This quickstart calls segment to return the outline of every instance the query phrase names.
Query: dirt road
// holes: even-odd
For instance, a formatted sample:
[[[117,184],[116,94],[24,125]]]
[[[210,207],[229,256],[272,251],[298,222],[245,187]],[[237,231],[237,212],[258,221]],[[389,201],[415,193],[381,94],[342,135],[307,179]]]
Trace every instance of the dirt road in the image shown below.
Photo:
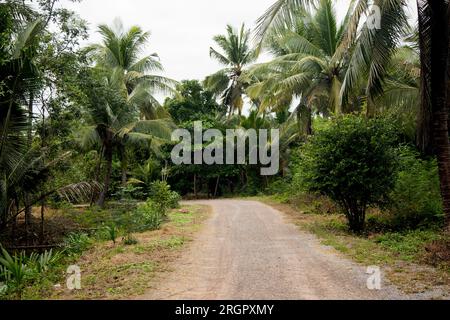
[[[360,266],[344,258],[334,250],[324,246],[312,235],[299,231],[297,227],[286,221],[283,214],[259,202],[234,200],[219,200],[191,202],[212,206],[214,213],[190,248],[176,264],[174,272],[166,273],[142,299],[190,299],[194,300],[215,299],[235,300],[250,299],[270,300],[275,299],[289,300],[318,299],[404,299],[395,288],[383,282],[381,291],[372,291],[367,289],[367,266]]]

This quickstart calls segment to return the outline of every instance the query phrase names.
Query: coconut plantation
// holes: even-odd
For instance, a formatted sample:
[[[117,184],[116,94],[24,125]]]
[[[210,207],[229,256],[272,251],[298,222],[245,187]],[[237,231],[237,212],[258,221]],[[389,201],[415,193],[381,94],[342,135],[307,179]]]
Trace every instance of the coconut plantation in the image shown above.
[[[450,300],[450,1],[416,0],[260,0],[133,1],[65,0],[0,0],[0,304],[28,300],[105,300],[186,301],[166,308],[178,319],[271,316],[283,309],[273,301],[331,300]],[[248,301],[243,303],[208,305],[201,301]]]

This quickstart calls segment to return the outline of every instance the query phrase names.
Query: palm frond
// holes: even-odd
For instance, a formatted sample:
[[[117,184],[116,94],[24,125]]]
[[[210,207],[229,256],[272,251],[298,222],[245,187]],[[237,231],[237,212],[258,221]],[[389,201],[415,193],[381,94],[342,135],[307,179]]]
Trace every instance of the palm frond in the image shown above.
[[[228,88],[230,81],[230,79],[228,75],[229,70],[227,69],[223,69],[207,77],[204,81],[204,85],[208,90],[216,95],[220,95]]]
[[[129,72],[135,72],[142,73],[146,72],[163,71],[164,69],[161,63],[158,59],[155,58],[159,57],[155,54],[151,54],[153,55],[147,56],[132,64],[128,69]]]
[[[353,53],[350,60],[348,69],[343,82],[341,95],[343,103],[347,100],[349,92],[352,90],[362,76],[367,75],[366,94],[369,100],[373,100],[377,96],[381,94],[383,90],[383,82],[386,75],[386,68],[399,43],[401,32],[407,23],[406,16],[404,10],[406,4],[404,0],[392,0],[381,2],[381,29],[371,28],[366,24],[364,25]]]
[[[305,7],[309,5],[314,1],[310,0],[278,0],[257,20],[256,35],[256,40],[261,44],[264,40],[269,30],[282,30],[287,25],[292,25],[296,18],[296,13],[298,13],[302,7]]]
[[[93,181],[94,182],[81,182],[62,187],[54,191],[58,194],[59,198],[60,197],[71,203],[83,202],[91,200],[92,194],[98,193],[103,189],[102,185],[97,182]]]
[[[27,148],[25,137],[25,133],[28,129],[29,124],[26,112],[24,109],[11,102],[9,107],[3,106],[0,109],[0,167],[4,167],[6,170],[10,170],[21,159]]]
[[[118,133],[119,136],[124,137],[132,133],[139,133],[154,136],[154,137],[163,139],[170,140],[173,131],[176,127],[173,122],[169,119],[159,119],[155,120],[149,120],[139,121],[135,122],[123,127]]]
[[[35,41],[36,36],[41,32],[42,20],[38,18],[34,21],[28,24],[23,31],[20,32],[14,45],[13,54],[13,59],[19,59],[25,47],[29,47],[32,42]]]
[[[213,48],[211,46],[210,51],[210,57],[214,58],[216,60],[223,65],[228,66],[232,64],[230,60],[220,53]]]
[[[97,149],[101,144],[101,139],[99,133],[97,129],[97,126],[86,126],[88,127],[83,127],[78,131],[74,133],[76,137],[76,139],[80,145],[82,149],[87,150]]]
[[[320,0],[320,3],[317,9],[316,15],[312,27],[315,31],[314,33],[315,43],[318,43],[320,48],[329,56],[333,56],[336,50],[338,43],[337,23],[336,18],[336,14],[331,0]]]

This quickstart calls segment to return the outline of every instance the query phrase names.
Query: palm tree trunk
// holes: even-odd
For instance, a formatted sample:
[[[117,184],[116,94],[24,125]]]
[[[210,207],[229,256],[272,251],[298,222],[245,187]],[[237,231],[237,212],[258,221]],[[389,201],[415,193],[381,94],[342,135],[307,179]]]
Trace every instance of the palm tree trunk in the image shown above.
[[[33,111],[34,95],[32,91],[31,90],[29,94],[28,113],[28,121],[27,140],[28,148],[30,149],[32,145],[32,127]],[[26,208],[25,212],[25,216],[26,234],[28,239],[29,227],[31,223],[32,213],[32,209],[30,205],[29,207],[30,199],[30,194],[26,193],[24,196],[24,200]]]
[[[310,105],[308,105],[307,100],[306,98],[303,98],[299,105],[297,109],[297,119],[300,127],[298,128],[300,129],[302,134],[308,136],[314,135],[313,134],[313,122],[312,115],[313,117],[312,111]]]
[[[122,160],[122,168],[121,181],[122,187],[126,187],[128,179],[127,178],[127,164],[125,160]]]
[[[448,125],[449,114],[447,100],[447,94],[449,82],[448,74],[449,46],[449,28],[448,5],[440,1],[427,0],[432,12],[432,16],[434,20],[432,23],[431,44],[432,49],[431,60],[431,94],[433,143],[438,162],[441,191],[446,223],[446,228],[450,233],[450,141],[448,132],[449,124]]]
[[[122,187],[126,187],[127,183],[127,178],[128,164],[125,147],[123,146],[120,147],[121,161],[121,181]]]
[[[307,116],[306,131],[306,135],[308,136],[312,136],[314,132],[313,131],[313,127],[312,112],[310,107],[308,107],[307,110]]]
[[[447,137],[449,137],[450,131],[450,38],[448,42],[447,63],[447,80],[445,85],[447,88],[446,104],[447,118]],[[450,195],[447,194],[445,198],[448,204],[444,204],[446,216],[445,214],[445,225],[448,233],[450,233],[450,211],[448,202],[450,198]],[[448,181],[450,167],[450,162],[447,158],[447,169],[446,176]],[[450,35],[450,16],[447,16],[448,23],[448,29],[447,31]],[[448,186],[450,182],[444,180],[444,182],[440,182]],[[449,7],[448,14],[450,14],[450,2]],[[450,192],[449,191],[447,186],[446,192]],[[448,139],[447,142],[448,144]]]
[[[99,154],[98,161],[95,173],[95,180],[93,180],[97,182],[99,181],[102,163],[104,151],[104,145],[102,145],[101,149]],[[92,192],[90,204],[91,208],[94,203],[96,194],[95,190],[93,188]]]
[[[218,176],[217,179],[215,188],[214,197],[215,198],[217,197],[219,185],[220,180],[220,176]]]
[[[194,174],[194,196],[196,200],[197,198],[197,174]]]
[[[40,242],[42,246],[44,244],[45,236],[45,206],[46,200],[44,197],[41,202],[41,216],[40,235]],[[44,129],[41,138],[41,149],[45,148],[46,140],[45,130]],[[42,123],[45,127],[45,109],[46,108],[42,107]],[[42,161],[45,161],[44,157]]]
[[[434,141],[436,148],[436,152],[438,161],[440,182],[442,199],[443,199],[443,205],[445,216],[446,228],[450,233],[450,147],[448,131],[448,111],[441,111],[434,113],[433,118]]]
[[[43,244],[44,244],[45,236],[45,198],[41,203],[41,217],[40,234],[40,243]]]
[[[372,97],[368,96],[367,98],[366,109],[366,117],[368,118],[372,118],[375,116],[376,112],[376,107]]]
[[[431,67],[430,63],[431,51],[430,41],[428,23],[427,19],[431,14],[430,9],[424,0],[417,0],[417,9],[419,14],[418,18],[419,36],[421,71],[420,87],[421,103],[419,114],[417,118],[417,127],[416,142],[419,149],[425,154],[434,156],[432,132],[432,122],[431,85],[430,81],[431,73]]]
[[[102,191],[100,194],[99,199],[97,203],[98,206],[102,208],[104,207],[107,195],[108,194],[111,180],[112,168],[112,161],[113,155],[112,144],[109,142],[107,142],[104,149],[105,151],[106,170],[104,180],[104,186]]]
[[[19,209],[18,208],[17,204],[15,204],[14,205],[14,216],[12,226],[11,234],[11,238],[14,242],[16,238],[17,224],[17,218]],[[7,227],[7,223],[5,223],[5,227]],[[17,200],[15,200],[15,203],[16,203]],[[2,230],[1,227],[0,230]]]

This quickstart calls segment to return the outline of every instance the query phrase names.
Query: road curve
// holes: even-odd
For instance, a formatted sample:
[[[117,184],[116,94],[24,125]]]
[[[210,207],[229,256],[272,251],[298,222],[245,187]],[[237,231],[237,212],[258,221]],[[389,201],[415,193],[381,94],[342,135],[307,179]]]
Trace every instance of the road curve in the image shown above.
[[[190,204],[210,205],[213,209],[213,214],[188,250],[176,264],[173,272],[167,273],[154,285],[152,289],[139,299],[158,300],[273,300],[350,299],[400,299],[404,298],[394,287],[384,284],[381,291],[367,289],[367,267],[358,265],[344,258],[334,250],[324,246],[312,235],[301,231],[295,226],[286,221],[282,213],[260,202],[239,200],[190,201]]]

